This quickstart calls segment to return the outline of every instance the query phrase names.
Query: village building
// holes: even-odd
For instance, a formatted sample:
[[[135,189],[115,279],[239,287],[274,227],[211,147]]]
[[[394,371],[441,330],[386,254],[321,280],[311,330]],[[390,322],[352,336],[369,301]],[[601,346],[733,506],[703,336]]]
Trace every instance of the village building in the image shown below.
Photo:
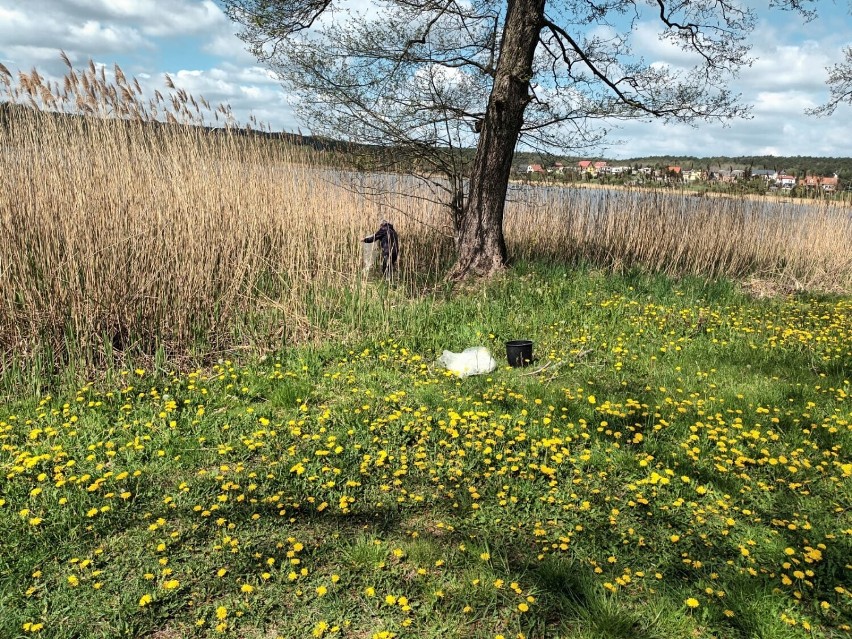
[[[777,180],[778,175],[777,171],[769,169],[755,169],[751,171],[751,178],[759,178],[763,179],[767,183]]]
[[[825,192],[833,192],[837,190],[838,186],[838,177],[836,174],[832,177],[808,176],[799,180],[798,185],[803,188],[810,189],[821,190]]]
[[[775,181],[777,186],[785,190],[790,190],[796,185],[797,181],[797,177],[784,174],[779,174]]]

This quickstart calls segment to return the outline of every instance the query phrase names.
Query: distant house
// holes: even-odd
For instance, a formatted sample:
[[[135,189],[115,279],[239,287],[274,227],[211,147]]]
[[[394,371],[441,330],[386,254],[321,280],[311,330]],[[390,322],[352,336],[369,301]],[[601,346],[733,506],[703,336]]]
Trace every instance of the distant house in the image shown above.
[[[599,161],[594,163],[594,168],[596,172],[601,173],[610,173],[610,167],[608,167],[608,163],[604,161]]]
[[[788,190],[792,189],[796,185],[797,181],[796,177],[785,174],[781,174],[777,176],[775,181],[777,186],[783,189]]]
[[[838,186],[838,177],[836,174],[832,177],[808,176],[799,180],[799,186],[809,189],[818,189],[827,192],[833,192],[837,190]]]
[[[690,169],[682,171],[682,180],[689,182],[693,182],[700,181],[706,179],[705,172],[699,169]]]
[[[579,172],[587,174],[591,177],[597,176],[597,170],[595,167],[595,163],[589,160],[584,160],[582,161],[578,161],[577,166]]]
[[[527,166],[527,173],[546,174],[545,169],[541,165],[537,164],[532,164]]]
[[[777,171],[768,169],[753,169],[751,173],[752,178],[760,178],[767,182],[772,182],[777,180],[778,175]]]

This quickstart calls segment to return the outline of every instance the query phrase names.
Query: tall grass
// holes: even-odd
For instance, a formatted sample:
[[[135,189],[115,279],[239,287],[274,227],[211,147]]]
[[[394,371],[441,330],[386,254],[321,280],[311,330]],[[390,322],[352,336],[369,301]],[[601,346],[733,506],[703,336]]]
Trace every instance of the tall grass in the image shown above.
[[[402,296],[438,280],[453,258],[446,214],[419,182],[401,177],[346,174],[327,167],[315,152],[237,128],[226,106],[215,108],[173,86],[171,95],[146,98],[138,82],[126,78],[118,67],[110,74],[92,64],[81,72],[70,66],[62,83],[49,83],[35,71],[14,78],[0,66],[0,71],[0,182],[0,347],[3,369],[66,366],[71,360],[98,365],[125,354],[183,357],[201,348],[206,356],[241,348],[276,348],[286,341],[356,330],[366,314],[388,307],[387,296]],[[506,216],[507,243],[514,258],[585,262],[616,269],[635,266],[655,271],[741,277],[758,273],[812,288],[852,290],[852,221],[849,210],[821,205],[774,205],[742,199],[698,199],[651,192],[594,192],[576,189],[529,189],[512,193]],[[400,287],[365,283],[359,241],[383,216],[393,220],[403,240]],[[380,202],[344,185],[391,186]],[[222,126],[213,133],[205,124]]]
[[[47,86],[35,72],[6,85],[7,96],[40,108],[6,108],[0,133],[0,337],[4,362],[25,361],[47,350],[60,359],[69,355],[96,358],[107,352],[153,353],[158,347],[180,356],[197,344],[213,352],[264,342],[272,348],[287,338],[305,338],[318,328],[331,325],[342,311],[342,291],[357,305],[363,291],[360,238],[373,231],[379,218],[399,203],[392,199],[380,205],[336,184],[331,172],[318,170],[309,152],[229,126],[215,133],[201,127],[195,100],[181,92],[146,103],[130,81],[108,83],[93,66],[78,75],[71,70],[63,88]],[[446,242],[427,241],[430,230],[400,223],[400,229],[408,238],[401,265],[402,273],[439,272],[447,258]],[[56,116],[67,108],[83,116]],[[424,206],[422,213],[431,218],[438,212]],[[111,104],[114,95],[124,96],[124,103]],[[155,124],[165,111],[168,124]],[[95,117],[112,112],[120,118]]]
[[[839,293],[852,291],[852,207],[829,201],[785,201],[772,197],[697,197],[693,194],[673,191],[566,188],[520,190],[505,230],[518,256],[529,258],[573,259],[617,270],[634,267],[674,275],[696,274],[716,278],[763,277],[788,290],[816,290]]]

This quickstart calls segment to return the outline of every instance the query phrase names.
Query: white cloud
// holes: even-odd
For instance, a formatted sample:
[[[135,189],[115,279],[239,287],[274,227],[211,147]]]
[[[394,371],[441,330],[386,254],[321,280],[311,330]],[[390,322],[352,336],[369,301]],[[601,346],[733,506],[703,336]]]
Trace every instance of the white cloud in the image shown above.
[[[702,59],[698,54],[687,51],[660,36],[661,31],[658,25],[651,22],[641,22],[637,26],[632,35],[631,39],[636,55],[644,58],[646,62],[657,66],[666,65],[680,69],[690,68],[700,63]]]
[[[840,50],[834,51],[813,42],[807,42],[797,45],[775,44],[755,49],[756,60],[750,68],[745,69],[740,76],[740,82],[746,84],[756,90],[767,89],[797,89],[818,92],[824,90],[827,76],[826,67],[832,62],[840,59]]]
[[[229,103],[240,122],[246,122],[252,115],[276,128],[293,130],[297,127],[288,99],[274,73],[260,66],[245,50],[245,46],[234,34],[238,29],[212,0],[31,0],[24,6],[17,0],[0,0],[0,60],[13,71],[36,68],[50,81],[60,80],[67,69],[59,57],[60,49],[65,50],[76,66],[83,66],[90,58],[105,66],[109,78],[115,57],[124,57],[124,71],[140,80],[147,95],[151,97],[156,89],[166,94],[164,75],[168,71],[177,86],[198,97],[204,96],[214,107],[221,103]],[[187,60],[173,59],[159,53],[165,43],[174,42],[170,49],[179,49],[181,43],[194,36],[198,49],[186,51],[192,57],[207,60],[209,55],[219,60],[208,68],[186,68]]]
[[[847,118],[827,120],[801,116],[802,101],[793,105],[789,113],[774,106],[775,102],[770,100],[775,111],[763,102],[751,120],[735,121],[726,127],[720,124],[702,124],[694,128],[685,125],[665,124],[657,121],[641,123],[633,122],[625,124],[611,137],[621,140],[621,144],[613,145],[605,152],[619,158],[625,158],[652,155],[682,155],[700,157],[719,155],[735,156],[750,155],[780,155],[847,156],[849,151],[842,141],[852,135],[852,127],[846,123]]]
[[[133,25],[112,23],[95,16],[77,17],[64,11],[64,5],[46,0],[32,0],[26,11],[9,7],[10,0],[0,0],[0,58],[10,58],[10,47],[52,48],[56,52],[63,49],[82,58],[100,55],[116,54],[152,45]],[[30,60],[22,60],[20,66],[30,66]]]
[[[229,104],[240,123],[246,123],[251,116],[275,129],[293,130],[298,126],[294,118],[289,96],[283,90],[272,72],[260,67],[245,68],[224,64],[207,70],[177,70],[170,74],[176,87],[181,88],[198,98],[203,96],[214,108],[220,104]]]
[[[235,35],[236,30],[235,25],[228,23],[217,31],[213,33],[207,41],[201,48],[204,52],[220,58],[226,59],[233,63],[253,64],[257,62],[254,57],[247,51],[246,44]]]
[[[30,0],[24,5],[16,0],[0,0],[0,57],[8,58],[7,48],[11,46],[33,46],[66,50],[71,57],[83,60],[111,55],[135,55],[141,50],[155,50],[159,38],[183,38],[214,33],[225,42],[233,26],[213,0]],[[225,54],[224,48],[220,45],[221,54]],[[237,51],[235,46],[229,53]]]
[[[787,91],[771,91],[759,92],[753,99],[753,112],[756,117],[782,116],[797,117],[807,109],[817,106],[813,99],[813,95],[794,90]]]
[[[131,24],[142,31],[146,36],[155,37],[201,33],[227,20],[220,9],[212,0],[66,0],[61,3],[39,0],[53,5],[61,4],[61,10],[70,18],[96,17],[122,24]]]
[[[0,0],[0,60],[12,70],[36,68],[53,80],[63,76],[65,69],[57,54],[63,48],[78,67],[91,58],[107,65],[107,75],[118,57],[125,72],[137,76],[148,93],[164,89],[163,73],[168,72],[177,84],[198,97],[202,95],[213,104],[228,102],[243,123],[252,115],[279,128],[297,128],[287,93],[282,89],[275,74],[257,63],[234,34],[240,27],[230,22],[214,0]],[[719,155],[749,155],[759,153],[794,155],[849,155],[846,140],[852,138],[850,107],[841,107],[832,118],[816,119],[802,115],[805,108],[820,104],[828,97],[824,83],[826,66],[841,59],[842,46],[849,43],[852,19],[845,13],[830,21],[822,20],[804,26],[794,14],[784,14],[784,20],[761,23],[753,35],[755,63],[730,84],[734,91],[743,93],[743,101],[754,105],[753,120],[734,122],[727,129],[718,124],[701,124],[696,127],[630,122],[613,136],[625,141],[607,151],[622,157],[656,154]],[[657,27],[641,24],[632,37],[637,52],[649,62],[666,63],[683,69],[697,60],[670,43],[659,41]],[[335,20],[344,21],[347,10],[376,15],[374,0],[343,0]]]
[[[144,46],[146,43],[137,30],[126,27],[105,25],[95,20],[88,20],[81,24],[71,24],[66,27],[65,46],[73,46],[81,42],[86,42],[88,46],[102,52],[120,52],[125,50],[129,47]]]
[[[820,119],[805,115],[805,109],[817,106],[827,99],[826,66],[841,59],[842,38],[838,36],[823,37],[825,26],[809,25],[806,32],[798,18],[785,14],[788,19],[780,22],[780,28],[765,22],[760,23],[752,38],[754,62],[728,83],[731,89],[742,96],[742,102],[753,106],[751,119],[731,122],[726,127],[718,123],[698,123],[695,128],[658,122],[632,122],[623,124],[613,137],[623,141],[607,150],[621,158],[647,155],[689,155],[693,156],[774,154],[779,155],[848,155],[848,147],[842,142],[852,136],[852,121],[849,117],[849,107],[841,107],[832,118]],[[634,34],[636,53],[654,64],[685,68],[696,60],[669,43],[659,41],[656,28],[641,24]]]

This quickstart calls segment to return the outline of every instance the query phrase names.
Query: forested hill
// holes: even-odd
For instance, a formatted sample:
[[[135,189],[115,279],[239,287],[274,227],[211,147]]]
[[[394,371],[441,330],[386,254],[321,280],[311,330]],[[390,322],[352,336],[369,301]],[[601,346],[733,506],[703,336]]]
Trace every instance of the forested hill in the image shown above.
[[[617,166],[647,166],[654,167],[679,166],[685,169],[722,169],[726,170],[737,169],[768,169],[784,172],[798,176],[811,175],[830,176],[836,173],[843,179],[852,179],[852,157],[835,158],[831,157],[791,156],[740,156],[736,157],[724,156],[701,157],[689,156],[652,156],[623,159],[612,159],[605,156],[573,157],[552,157],[544,158],[540,155],[531,153],[518,153],[515,159],[515,165],[538,163],[547,165],[558,161],[568,166],[575,164],[579,160],[601,160]]]

